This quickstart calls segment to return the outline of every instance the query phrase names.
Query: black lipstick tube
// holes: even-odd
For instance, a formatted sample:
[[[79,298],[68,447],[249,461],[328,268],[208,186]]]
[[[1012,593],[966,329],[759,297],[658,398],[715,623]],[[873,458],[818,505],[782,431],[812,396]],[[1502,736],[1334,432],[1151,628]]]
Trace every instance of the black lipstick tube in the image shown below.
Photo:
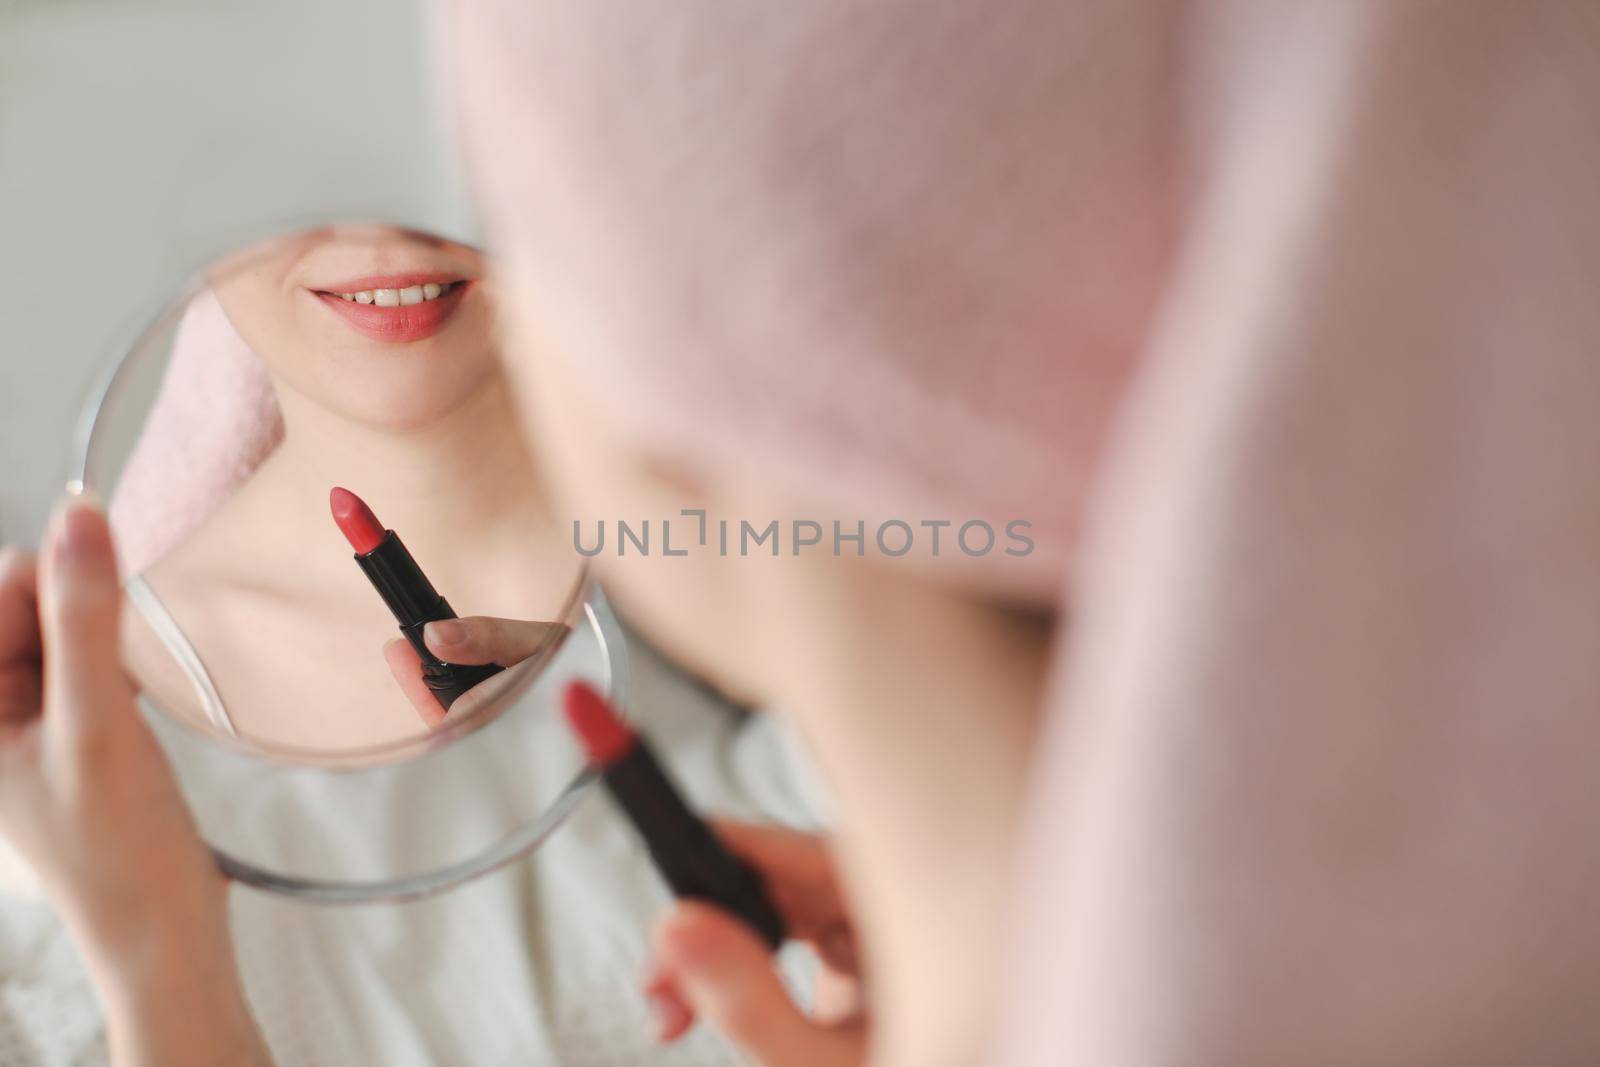
[[[728,851],[706,823],[689,808],[642,739],[636,735],[630,749],[600,769],[603,781],[639,832],[653,860],[675,896],[705,900],[733,913],[756,931],[773,951],[785,941],[785,924],[772,903],[759,874]]]
[[[455,665],[441,660],[426,647],[423,628],[429,622],[458,618],[446,599],[438,593],[394,531],[389,528],[380,543],[367,553],[353,556],[397,620],[401,632],[416,651],[421,661],[424,682],[443,708],[448,710],[456,699],[483,681],[504,670],[502,665]]]

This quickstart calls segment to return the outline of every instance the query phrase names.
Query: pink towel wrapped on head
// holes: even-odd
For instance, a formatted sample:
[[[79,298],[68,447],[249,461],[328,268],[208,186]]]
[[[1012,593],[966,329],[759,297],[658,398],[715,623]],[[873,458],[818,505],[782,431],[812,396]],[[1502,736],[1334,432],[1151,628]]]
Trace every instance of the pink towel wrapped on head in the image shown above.
[[[761,7],[526,1],[459,4],[465,132],[504,251],[548,304],[539,321],[661,449],[716,468],[753,452],[774,481],[839,503],[982,512],[1029,508],[1049,539],[1027,568],[973,574],[990,591],[1059,595],[1107,402],[1135,358],[1151,360],[1097,499],[1036,793],[1001,1062],[1029,1067],[1600,1063],[1599,962],[1600,813],[1593,769],[1600,746],[1600,299],[1599,169],[1600,17],[1584,2],[1166,2],[827,3]]]
[[[551,346],[582,353],[585,371],[642,437],[683,464],[720,470],[738,456],[792,492],[854,519],[1029,521],[1036,549],[1025,557],[943,555],[938,574],[989,591],[1049,604],[1058,594],[1097,447],[1141,344],[1172,240],[1170,112],[1160,105],[1169,40],[1147,6],[1010,3],[1000,18],[983,5],[900,2],[817,6],[799,18],[745,14],[735,26],[701,2],[667,15],[649,4],[460,4],[462,122],[498,246],[539,300],[539,321]],[[495,102],[520,101],[508,115]]]
[[[282,439],[283,423],[267,369],[235,330],[213,292],[209,288],[194,298],[176,330],[170,360],[142,431],[109,500],[109,517],[114,528],[125,575],[137,575],[153,564],[203,522],[229,494],[245,482]]]

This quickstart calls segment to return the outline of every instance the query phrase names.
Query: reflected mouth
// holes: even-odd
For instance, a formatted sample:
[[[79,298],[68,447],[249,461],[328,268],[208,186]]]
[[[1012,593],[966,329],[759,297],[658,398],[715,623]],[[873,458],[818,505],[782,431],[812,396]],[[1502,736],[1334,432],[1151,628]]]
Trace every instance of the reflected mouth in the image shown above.
[[[352,280],[335,289],[312,289],[312,294],[350,326],[368,337],[388,343],[403,343],[425,339],[440,331],[472,285],[472,281],[444,277],[388,276]]]

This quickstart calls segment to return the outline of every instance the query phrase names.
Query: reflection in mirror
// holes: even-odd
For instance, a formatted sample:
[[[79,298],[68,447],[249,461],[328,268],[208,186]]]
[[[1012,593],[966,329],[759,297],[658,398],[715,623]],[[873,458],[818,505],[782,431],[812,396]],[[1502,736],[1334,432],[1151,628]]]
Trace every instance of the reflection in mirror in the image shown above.
[[[85,451],[84,482],[108,501],[128,592],[124,626],[126,663],[214,847],[274,879],[392,884],[489,863],[497,850],[559,808],[582,764],[548,710],[554,683],[581,674],[616,688],[617,644],[578,557],[545,515],[497,359],[496,292],[486,259],[471,247],[389,226],[322,227],[262,242],[204,271],[123,360],[101,404]],[[413,847],[427,832],[385,827],[384,795],[451,796],[442,806],[474,807],[492,777],[507,811],[487,820],[475,809],[465,831],[436,810],[438,848]],[[297,832],[333,812],[367,811],[368,858],[343,841],[310,841]],[[476,786],[418,785],[421,775],[461,775]],[[266,832],[253,821],[265,804],[284,821]],[[413,854],[399,857],[380,843],[389,829]],[[358,797],[350,776],[366,776]],[[326,791],[351,789],[343,803]]]
[[[517,617],[537,606],[548,624],[576,582],[578,566],[541,518],[528,456],[520,449],[495,354],[493,293],[479,253],[459,245],[384,227],[317,230],[270,242],[208,273],[208,285],[189,301],[176,331],[164,379],[110,503],[133,593],[128,639],[134,670],[170,708],[244,737],[314,748],[354,748],[412,735],[435,716],[407,697],[419,671],[383,645],[396,637],[396,620],[350,551],[328,507],[330,489],[344,485],[377,508],[418,562],[434,586],[471,615]],[[172,624],[190,639],[195,656],[172,656]],[[412,602],[414,631],[433,606]],[[414,655],[430,654],[417,631]]]

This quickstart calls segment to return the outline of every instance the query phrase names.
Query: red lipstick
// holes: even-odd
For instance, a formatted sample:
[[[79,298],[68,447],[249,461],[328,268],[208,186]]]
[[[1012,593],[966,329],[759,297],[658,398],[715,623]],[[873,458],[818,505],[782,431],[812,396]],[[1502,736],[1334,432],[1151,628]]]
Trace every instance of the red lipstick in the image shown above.
[[[757,872],[731,854],[706,824],[688,806],[647,745],[591,686],[575,680],[566,690],[564,702],[568,721],[607,787],[640,834],[655,865],[676,896],[706,900],[741,918],[775,950],[785,938],[785,927]]]
[[[424,682],[444,709],[469,690],[504,669],[501,665],[459,665],[443,662],[426,647],[423,630],[427,622],[458,618],[454,611],[433,586],[394,531],[385,529],[365,502],[348,490],[336,486],[330,493],[330,507],[335,521],[355,551],[355,559],[397,620],[402,633],[420,656]]]
[[[335,487],[330,494],[330,505],[335,522],[346,537],[357,554],[369,553],[383,541],[386,532],[369,507],[353,493],[341,487]]]

